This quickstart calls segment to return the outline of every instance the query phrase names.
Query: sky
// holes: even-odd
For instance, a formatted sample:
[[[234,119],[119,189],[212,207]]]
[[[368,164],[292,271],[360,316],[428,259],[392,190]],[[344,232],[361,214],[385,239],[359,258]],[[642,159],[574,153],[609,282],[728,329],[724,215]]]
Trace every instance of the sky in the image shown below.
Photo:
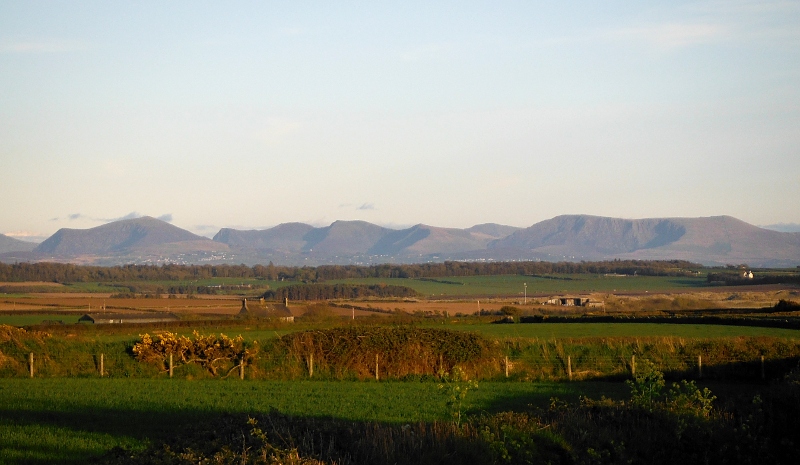
[[[119,219],[148,215],[210,237],[221,228],[260,229],[291,221],[326,226],[336,220],[361,220],[398,229],[419,223],[460,229],[487,222],[526,227],[561,214],[584,214],[627,218],[733,216],[755,225],[800,224],[800,1],[478,1],[398,2],[0,1],[0,232],[17,238],[42,239],[62,228],[88,228]]]

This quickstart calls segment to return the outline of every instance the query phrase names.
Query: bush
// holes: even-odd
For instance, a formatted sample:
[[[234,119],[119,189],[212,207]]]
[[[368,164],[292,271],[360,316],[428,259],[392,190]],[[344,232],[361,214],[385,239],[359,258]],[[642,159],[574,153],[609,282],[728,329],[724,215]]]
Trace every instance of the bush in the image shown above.
[[[202,335],[195,331],[193,340],[185,336],[179,336],[170,332],[159,333],[152,337],[148,334],[141,335],[141,341],[133,346],[132,351],[136,359],[141,362],[156,363],[164,370],[168,370],[169,364],[168,360],[172,355],[173,365],[196,364],[203,367],[213,376],[217,376],[223,368],[229,368],[228,373],[241,363],[251,360],[257,351],[255,347],[247,347],[242,336],[231,338],[221,333],[219,337],[212,335]]]

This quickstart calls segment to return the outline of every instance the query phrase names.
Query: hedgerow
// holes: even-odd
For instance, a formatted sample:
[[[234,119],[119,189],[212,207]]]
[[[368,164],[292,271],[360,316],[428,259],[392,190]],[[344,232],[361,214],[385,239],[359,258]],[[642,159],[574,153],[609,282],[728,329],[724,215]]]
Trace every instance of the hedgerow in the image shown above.
[[[283,336],[276,341],[275,346],[284,350],[291,359],[307,366],[309,370],[325,371],[335,377],[354,376],[361,379],[376,376],[376,365],[379,377],[403,378],[409,376],[434,375],[440,372],[449,372],[456,365],[466,372],[488,375],[493,371],[499,371],[499,352],[496,345],[476,334],[431,328],[421,328],[410,326],[387,327],[381,326],[364,327],[342,327],[323,330],[310,330]]]

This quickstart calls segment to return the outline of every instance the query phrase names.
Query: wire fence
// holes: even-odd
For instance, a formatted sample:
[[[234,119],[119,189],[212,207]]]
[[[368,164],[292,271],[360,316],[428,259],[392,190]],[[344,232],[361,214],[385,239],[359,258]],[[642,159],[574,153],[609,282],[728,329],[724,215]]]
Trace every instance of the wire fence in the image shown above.
[[[616,380],[633,378],[637,372],[652,367],[663,373],[667,379],[692,379],[762,381],[780,378],[800,365],[799,353],[780,356],[731,357],[711,354],[662,356],[656,359],[635,355],[586,355],[565,353],[544,359],[528,354],[503,356],[487,360],[472,376],[483,380],[546,381]],[[0,377],[110,377],[147,378],[162,376],[196,377],[203,372],[201,368],[166,358],[162,364],[138,362],[128,353],[108,353],[56,354],[31,352],[26,355],[11,356],[0,354]],[[282,359],[266,356],[261,358],[225,360],[221,365],[223,377],[238,377],[242,379],[288,379],[347,377],[347,373],[321,362],[288,356]],[[386,370],[380,358],[376,356],[374,360],[375,379],[403,379]],[[423,377],[436,377],[437,373],[418,373]]]

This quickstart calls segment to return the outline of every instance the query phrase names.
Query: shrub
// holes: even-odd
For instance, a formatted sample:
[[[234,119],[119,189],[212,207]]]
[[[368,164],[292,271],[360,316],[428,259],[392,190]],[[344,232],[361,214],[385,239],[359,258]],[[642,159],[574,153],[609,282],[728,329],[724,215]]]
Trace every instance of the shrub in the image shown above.
[[[237,362],[247,361],[253,357],[258,350],[253,347],[246,347],[242,335],[232,339],[221,333],[219,337],[212,335],[202,335],[195,331],[193,340],[185,336],[179,336],[170,332],[157,333],[154,338],[148,334],[140,335],[141,341],[135,344],[131,350],[138,361],[159,364],[164,370],[168,370],[168,358],[172,355],[173,365],[190,364],[196,364],[203,367],[213,376],[217,376],[222,368],[227,367],[231,370],[239,366]]]

